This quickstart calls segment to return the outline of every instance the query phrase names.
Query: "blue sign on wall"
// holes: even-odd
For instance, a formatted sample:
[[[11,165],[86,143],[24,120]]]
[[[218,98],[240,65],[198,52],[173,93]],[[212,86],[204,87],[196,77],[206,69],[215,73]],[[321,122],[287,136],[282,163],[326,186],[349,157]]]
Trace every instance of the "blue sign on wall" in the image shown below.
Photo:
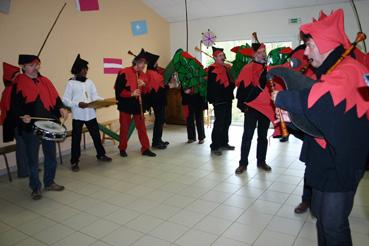
[[[135,21],[131,22],[131,27],[132,33],[134,36],[138,36],[142,35],[147,34],[148,30],[147,28],[147,24],[145,20],[137,20],[139,21]]]

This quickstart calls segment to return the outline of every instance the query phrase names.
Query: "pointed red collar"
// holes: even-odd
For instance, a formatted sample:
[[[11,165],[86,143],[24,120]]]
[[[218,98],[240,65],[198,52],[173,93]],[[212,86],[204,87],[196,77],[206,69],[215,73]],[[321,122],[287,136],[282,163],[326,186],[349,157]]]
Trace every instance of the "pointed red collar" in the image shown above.
[[[222,65],[215,63],[213,63],[213,64],[209,66],[209,68],[211,67],[215,68],[211,72],[216,74],[216,82],[217,82],[221,85],[223,85],[226,89],[229,85],[229,80],[227,72],[227,68],[226,65]]]

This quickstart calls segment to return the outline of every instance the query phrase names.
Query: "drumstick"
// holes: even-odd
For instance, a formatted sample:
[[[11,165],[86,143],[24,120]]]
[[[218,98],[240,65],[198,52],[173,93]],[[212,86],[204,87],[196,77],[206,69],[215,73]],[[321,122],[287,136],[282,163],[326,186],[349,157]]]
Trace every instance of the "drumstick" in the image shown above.
[[[30,119],[37,120],[45,120],[54,121],[57,120],[52,118],[38,117],[30,117]],[[21,119],[25,119],[27,117],[21,116],[20,117]]]

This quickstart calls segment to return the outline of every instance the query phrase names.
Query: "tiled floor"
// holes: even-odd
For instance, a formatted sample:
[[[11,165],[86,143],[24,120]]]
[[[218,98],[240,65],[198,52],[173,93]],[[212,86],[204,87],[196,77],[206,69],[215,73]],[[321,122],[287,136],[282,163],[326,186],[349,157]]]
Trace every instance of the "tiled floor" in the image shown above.
[[[143,246],[175,245],[180,246],[243,246],[247,245],[264,246],[311,246],[316,245],[316,235],[314,221],[310,214],[296,215],[293,211],[294,207],[300,200],[304,165],[298,161],[300,142],[293,138],[287,143],[280,144],[277,140],[270,140],[268,154],[268,163],[274,168],[270,174],[257,170],[255,166],[255,145],[251,153],[251,162],[248,172],[240,176],[235,176],[234,171],[238,162],[242,127],[232,127],[230,137],[232,144],[236,145],[236,151],[229,151],[219,158],[209,155],[209,137],[204,145],[192,144],[185,144],[186,136],[184,127],[168,126],[165,130],[165,139],[171,142],[169,149],[157,152],[158,158],[146,158],[139,155],[139,146],[135,134],[130,141],[128,153],[129,157],[125,159],[119,157],[116,146],[107,144],[108,153],[115,159],[110,164],[97,163],[93,149],[83,152],[81,170],[78,174],[69,170],[67,165],[59,167],[56,181],[66,186],[67,190],[61,193],[44,193],[43,199],[37,202],[30,199],[27,180],[16,180],[9,184],[4,176],[0,180],[0,245],[33,246],[37,245],[78,246],[122,246],[126,245]],[[354,245],[360,246],[369,245],[369,177],[368,172],[360,184],[351,218],[351,225]],[[206,134],[210,137],[210,128]]]

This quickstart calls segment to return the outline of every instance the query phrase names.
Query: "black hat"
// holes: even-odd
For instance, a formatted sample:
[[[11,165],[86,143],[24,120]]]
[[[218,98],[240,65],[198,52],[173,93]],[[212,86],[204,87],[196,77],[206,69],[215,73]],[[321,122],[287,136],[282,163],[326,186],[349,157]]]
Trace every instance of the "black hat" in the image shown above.
[[[153,68],[156,63],[158,60],[160,56],[149,52],[146,52],[146,59],[148,66],[148,68]]]
[[[83,60],[80,56],[80,54],[78,54],[71,69],[71,73],[75,75],[80,73],[82,69],[86,69],[88,68],[88,64],[90,64],[85,60]]]
[[[142,48],[139,54],[134,57],[136,58],[134,58],[132,63],[135,64],[136,64],[141,61],[144,60],[142,61],[146,62],[146,51]]]
[[[219,48],[212,46],[213,56],[216,56],[220,53],[224,51],[224,49],[223,48]]]
[[[18,64],[20,65],[24,65],[34,62],[36,60],[40,62],[40,58],[39,60],[38,56],[34,55],[25,54],[21,54],[19,55]]]

